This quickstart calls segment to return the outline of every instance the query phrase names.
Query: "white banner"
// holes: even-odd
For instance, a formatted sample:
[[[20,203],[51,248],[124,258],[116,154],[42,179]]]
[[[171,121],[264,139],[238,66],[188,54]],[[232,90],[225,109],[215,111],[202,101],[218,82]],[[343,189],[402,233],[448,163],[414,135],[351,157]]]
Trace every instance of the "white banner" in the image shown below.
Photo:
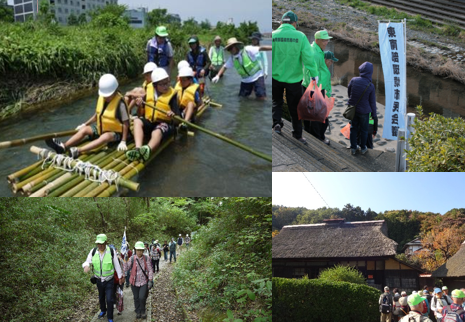
[[[398,129],[405,129],[406,99],[406,65],[404,31],[404,23],[379,23],[379,41],[382,64],[385,83],[385,116],[383,134],[383,138],[394,140],[398,140]]]
[[[125,229],[122,241],[121,252],[120,250],[121,254],[125,255],[126,254],[128,250],[127,246],[126,233],[126,229]]]

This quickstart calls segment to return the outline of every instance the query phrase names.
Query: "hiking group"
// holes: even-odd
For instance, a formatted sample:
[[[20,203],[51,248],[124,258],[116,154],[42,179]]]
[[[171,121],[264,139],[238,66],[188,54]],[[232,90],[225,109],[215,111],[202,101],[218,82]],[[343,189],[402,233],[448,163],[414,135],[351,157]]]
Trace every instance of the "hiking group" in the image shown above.
[[[116,307],[119,316],[124,309],[123,300],[123,287],[125,283],[127,288],[131,285],[131,290],[133,294],[136,317],[144,319],[147,317],[146,310],[146,302],[149,290],[153,288],[154,284],[153,279],[154,274],[159,272],[159,263],[161,256],[161,251],[163,250],[165,263],[168,259],[166,254],[170,252],[170,264],[174,256],[174,262],[176,262],[176,253],[177,247],[181,253],[182,245],[186,245],[188,251],[191,239],[187,233],[184,239],[180,234],[176,242],[173,237],[170,243],[165,242],[161,247],[157,240],[152,239],[152,244],[140,241],[136,242],[133,250],[129,249],[129,244],[126,244],[124,253],[118,252],[114,246],[107,243],[107,237],[104,233],[96,236],[96,247],[90,250],[86,260],[82,265],[85,273],[91,272],[93,275],[90,279],[92,283],[97,285],[99,296],[100,312],[97,319],[102,319],[106,316],[109,322],[113,322],[113,312]]]
[[[318,118],[312,115],[312,120],[302,118],[302,113],[298,113],[298,106],[306,96],[311,97],[316,96],[321,86],[322,101],[332,97],[331,73],[329,69],[334,63],[339,61],[331,51],[325,50],[331,38],[326,30],[319,30],[314,35],[315,41],[310,44],[305,33],[296,30],[298,18],[294,12],[288,11],[282,16],[281,25],[272,34],[273,47],[272,60],[273,67],[272,86],[273,93],[272,120],[272,128],[276,133],[281,135],[281,130],[284,125],[282,120],[284,99],[285,97],[292,124],[292,137],[307,146],[307,142],[302,135],[303,129],[324,143],[330,146],[330,140],[324,136],[330,125],[328,117],[330,108],[325,105]],[[360,77],[353,77],[348,86],[348,97],[347,108],[355,106],[353,116],[347,118],[350,122],[350,148],[353,155],[358,151],[365,155],[369,148],[373,149],[373,138],[377,135],[378,121],[376,110],[376,103],[375,88],[372,82],[373,64],[369,62],[365,62],[359,66]],[[316,111],[316,104],[312,108]],[[310,118],[309,114],[306,118]]]
[[[212,83],[217,83],[223,75],[226,69],[235,68],[241,78],[239,96],[248,97],[254,91],[258,99],[264,99],[266,95],[264,79],[267,75],[268,63],[263,51],[271,51],[271,46],[260,46],[261,35],[258,31],[251,35],[251,46],[246,46],[234,37],[227,40],[226,46],[222,47],[222,40],[220,36],[215,37],[209,52],[201,45],[196,35],[190,36],[187,41],[190,48],[186,55],[186,60],[179,61],[177,79],[173,88],[170,76],[174,65],[174,52],[165,26],[158,26],[155,32],[155,36],[146,43],[147,62],[143,70],[144,81],[141,87],[135,88],[124,95],[120,93],[118,81],[114,75],[106,74],[100,77],[96,110],[92,117],[77,127],[78,132],[65,142],[55,138],[46,140],[45,143],[58,154],[68,153],[74,159],[87,152],[108,143],[115,145],[118,151],[125,151],[127,158],[131,161],[147,161],[161,143],[178,130],[173,118],[176,114],[186,121],[195,122],[195,115],[198,109],[203,103],[202,98],[204,94],[206,77],[210,77]],[[136,146],[128,152],[127,141],[133,137]],[[186,123],[180,122],[179,129],[186,130]],[[91,140],[87,144],[79,146],[84,139]],[[226,61],[224,51],[230,52],[230,56]]]
[[[408,322],[412,321],[417,322],[465,322],[465,288],[452,290],[450,297],[447,285],[441,288],[437,287],[430,291],[428,286],[424,286],[424,290],[414,291],[409,295],[404,291],[399,294],[398,289],[394,289],[391,295],[389,288],[386,286],[379,299],[380,311],[381,315],[380,322],[386,322],[397,321]]]

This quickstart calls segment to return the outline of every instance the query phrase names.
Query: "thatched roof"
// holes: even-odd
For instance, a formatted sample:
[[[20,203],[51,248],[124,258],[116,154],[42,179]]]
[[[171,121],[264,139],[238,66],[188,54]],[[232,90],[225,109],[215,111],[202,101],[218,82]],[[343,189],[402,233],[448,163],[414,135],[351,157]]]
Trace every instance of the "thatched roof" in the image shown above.
[[[441,266],[435,271],[432,274],[433,277],[465,277],[465,240],[456,254],[449,259],[446,263]]]
[[[344,222],[344,220],[334,220],[319,224],[284,226],[280,233],[272,239],[272,259],[287,258],[346,258],[369,257],[394,256],[396,252],[397,243],[387,237],[387,228],[385,220],[357,222]]]

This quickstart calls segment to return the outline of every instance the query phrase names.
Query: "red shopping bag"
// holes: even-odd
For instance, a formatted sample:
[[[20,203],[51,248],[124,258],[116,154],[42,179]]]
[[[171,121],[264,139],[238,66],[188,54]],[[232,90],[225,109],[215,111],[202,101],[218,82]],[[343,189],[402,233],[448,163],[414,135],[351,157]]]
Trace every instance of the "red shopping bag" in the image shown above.
[[[298,115],[300,120],[316,121],[324,123],[326,119],[333,107],[335,99],[333,98],[323,97],[323,94],[321,92],[321,84],[318,88],[316,81],[311,81],[311,82],[307,89],[301,98],[298,105],[297,109]]]

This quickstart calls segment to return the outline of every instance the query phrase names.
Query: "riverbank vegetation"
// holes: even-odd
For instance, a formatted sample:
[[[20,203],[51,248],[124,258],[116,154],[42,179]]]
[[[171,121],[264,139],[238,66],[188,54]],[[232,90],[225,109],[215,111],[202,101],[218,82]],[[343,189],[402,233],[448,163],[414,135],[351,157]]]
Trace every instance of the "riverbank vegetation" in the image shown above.
[[[4,258],[0,263],[0,270],[6,273],[0,282],[0,312],[2,320],[15,322],[30,321],[66,321],[77,311],[83,311],[82,306],[88,302],[90,294],[95,296],[95,286],[89,282],[90,274],[84,274],[81,266],[90,250],[95,246],[95,235],[105,233],[108,237],[108,243],[120,248],[125,226],[127,239],[131,247],[139,240],[151,243],[152,239],[157,239],[162,243],[170,238],[198,231],[200,235],[194,235],[189,253],[183,254],[184,259],[175,265],[180,265],[177,281],[184,280],[183,292],[195,297],[196,308],[215,312],[217,307],[231,308],[237,316],[249,316],[263,317],[269,309],[271,292],[267,293],[267,284],[251,283],[247,281],[269,281],[271,273],[271,246],[269,233],[270,223],[267,216],[271,210],[271,198],[59,198],[25,199],[17,198],[0,198],[0,242],[3,247]],[[241,284],[246,284],[249,298],[244,303],[237,302]],[[183,270],[195,264],[198,274],[186,274]],[[94,302],[95,307],[86,309],[92,317],[98,310],[98,304]],[[197,263],[187,260],[196,258],[200,254],[202,258]],[[233,248],[232,244],[239,245],[241,249]],[[213,289],[219,294],[208,293]],[[222,291],[227,297],[219,296]],[[228,306],[226,298],[231,301]]]
[[[443,215],[437,213],[406,210],[391,210],[377,213],[370,209],[366,210],[347,204],[343,209],[335,208],[328,208],[310,209],[272,205],[273,235],[277,235],[284,225],[289,225],[322,223],[324,219],[344,218],[348,222],[358,221],[385,220],[388,228],[388,237],[397,242],[398,258],[429,271],[433,271],[444,263],[458,251],[465,235],[465,208],[452,209]],[[412,256],[407,256],[402,252],[405,244],[415,239],[420,237],[423,249]]]
[[[0,22],[0,119],[16,114],[26,107],[38,103],[71,96],[77,91],[96,87],[101,74],[113,73],[120,80],[139,78],[147,57],[145,50],[147,41],[154,36],[154,30],[162,20],[167,27],[175,55],[175,62],[184,59],[188,49],[187,38],[193,34],[198,34],[202,46],[209,46],[217,33],[225,39],[235,37],[247,42],[251,33],[258,30],[256,22],[243,22],[237,27],[219,22],[214,30],[208,21],[199,23],[192,18],[182,23],[170,22],[166,9],[156,9],[149,13],[149,23],[146,28],[134,29],[129,26],[127,17],[123,16],[126,7],[122,5],[110,5],[90,13],[90,22],[84,17],[71,17],[71,26],[62,26],[54,23],[50,7],[42,1],[38,20],[21,23]]]

